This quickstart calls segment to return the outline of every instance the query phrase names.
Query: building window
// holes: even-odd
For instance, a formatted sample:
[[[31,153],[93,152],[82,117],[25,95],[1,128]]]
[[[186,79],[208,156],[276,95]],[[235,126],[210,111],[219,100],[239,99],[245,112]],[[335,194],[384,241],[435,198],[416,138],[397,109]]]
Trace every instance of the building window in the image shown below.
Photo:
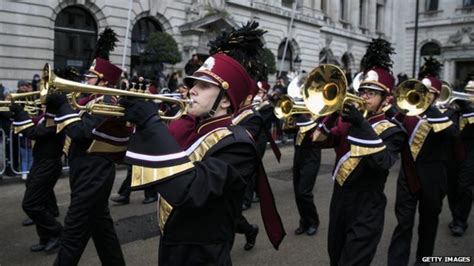
[[[474,5],[474,0],[463,0],[463,7],[473,7]]]
[[[426,11],[434,11],[438,10],[438,0],[426,0]]]
[[[282,5],[283,7],[292,8],[293,6],[293,2],[294,4],[295,0],[282,0]]]
[[[280,76],[282,76],[286,77],[287,73],[292,70],[293,70],[293,48],[291,42],[289,42],[287,46],[286,53],[284,52],[285,45],[286,39],[284,39],[280,44],[278,48],[278,52],[277,59],[277,62],[278,60],[277,67],[280,72],[280,66],[281,68],[281,72]],[[285,56],[283,60],[283,54],[285,53]],[[282,63],[282,59],[283,61],[283,66]]]
[[[367,27],[367,15],[368,1],[366,0],[360,0],[359,5],[359,25],[363,27]]]
[[[344,21],[348,19],[346,19],[347,17],[347,13],[346,15],[347,10],[346,5],[346,0],[340,0],[340,19]]]
[[[320,0],[320,10],[325,13],[329,12],[328,11],[328,7],[327,0]]]
[[[54,31],[55,35],[54,44],[54,64],[55,70],[59,72],[68,67],[75,67],[80,73],[84,73],[88,69],[92,59],[92,53],[95,47],[97,39],[97,26],[94,17],[86,10],[76,6],[64,8],[58,15],[55,22],[55,27]]]
[[[376,8],[376,31],[381,33],[382,31],[383,33],[383,16],[384,6],[381,4],[377,3]]]
[[[441,54],[441,49],[439,45],[433,42],[431,42],[424,44],[421,48],[420,52],[420,56],[425,57],[433,56],[437,56]]]
[[[131,61],[131,71],[132,75],[136,73],[139,75],[146,76],[144,77],[154,79],[157,77],[153,77],[154,70],[153,66],[149,63],[144,63],[141,56],[145,51],[145,50],[149,35],[154,32],[160,32],[163,30],[156,21],[150,18],[142,18],[136,22],[132,30],[132,34]]]

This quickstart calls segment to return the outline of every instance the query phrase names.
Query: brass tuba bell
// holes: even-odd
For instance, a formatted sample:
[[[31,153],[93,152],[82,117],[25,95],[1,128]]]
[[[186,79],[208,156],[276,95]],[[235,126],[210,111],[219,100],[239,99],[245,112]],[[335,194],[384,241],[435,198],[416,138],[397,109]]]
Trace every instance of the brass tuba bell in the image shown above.
[[[397,87],[394,89],[393,94],[395,101],[395,105],[401,112],[407,116],[415,116],[421,114],[426,111],[431,104],[428,95],[429,91],[427,87],[420,81],[415,79],[410,79],[403,82]]]
[[[357,103],[360,109],[364,111],[364,116],[366,116],[367,112],[365,105],[365,101],[361,98],[347,92],[348,83],[344,73],[339,67],[329,64],[323,64],[312,70],[307,79],[304,85],[303,92],[303,98],[307,108],[314,114],[318,116],[325,116],[341,110],[345,102],[349,101]]]

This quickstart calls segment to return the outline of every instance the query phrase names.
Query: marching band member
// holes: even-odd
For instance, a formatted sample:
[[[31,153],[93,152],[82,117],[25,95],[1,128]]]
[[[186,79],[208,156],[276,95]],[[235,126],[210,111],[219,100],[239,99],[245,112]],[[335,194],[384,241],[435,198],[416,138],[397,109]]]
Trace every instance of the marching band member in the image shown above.
[[[298,228],[294,231],[297,236],[305,233],[310,236],[316,234],[320,223],[319,217],[316,206],[314,202],[314,198],[313,191],[320,166],[321,160],[321,149],[313,144],[311,137],[316,129],[318,124],[316,120],[309,118],[304,115],[299,115],[296,119],[297,130],[294,143],[293,172],[293,185],[296,204],[300,218]]]
[[[22,203],[22,207],[25,212],[32,220],[36,226],[36,231],[39,237],[39,243],[31,246],[30,249],[33,252],[45,251],[50,252],[56,249],[59,245],[59,240],[62,230],[62,225],[55,219],[55,215],[48,207],[53,196],[54,198],[54,187],[62,172],[62,163],[61,159],[65,138],[64,132],[56,133],[56,127],[54,123],[54,110],[47,106],[45,113],[33,119],[24,111],[22,106],[14,104],[11,108],[13,115],[13,129],[16,134],[20,133],[30,139],[35,141],[33,148],[33,162],[26,183],[26,188]]]
[[[468,226],[468,219],[473,200],[474,176],[474,109],[469,102],[459,101],[461,115],[460,122],[460,138],[463,148],[464,159],[460,165],[460,169],[458,171],[458,177],[451,181],[452,186],[452,190],[448,197],[450,204],[451,211],[453,219],[449,226],[451,231],[454,236],[462,236],[467,228]],[[474,81],[469,81],[465,88],[465,93],[474,94]]]
[[[418,242],[416,254],[416,263],[422,263],[422,257],[433,255],[439,216],[447,187],[447,164],[452,153],[446,152],[445,145],[453,145],[456,134],[456,129],[451,121],[436,108],[435,101],[439,94],[442,83],[437,77],[435,69],[425,65],[420,72],[419,78],[429,91],[427,95],[430,106],[421,117],[415,116],[408,116],[397,118],[406,129],[409,137],[410,151],[415,163],[414,168],[411,172],[400,172],[397,184],[395,211],[398,223],[393,233],[388,253],[388,265],[407,265],[409,260],[412,235],[417,205],[419,211]],[[417,180],[413,181],[408,175],[416,176]]]
[[[181,143],[177,142],[160,120],[154,102],[124,99],[119,102],[126,108],[125,116],[127,120],[136,124],[136,132],[132,135],[126,157],[127,162],[133,164],[132,186],[137,188],[155,185],[161,196],[159,200],[160,227],[162,231],[160,244],[159,265],[231,265],[230,251],[234,238],[236,221],[241,213],[242,198],[248,179],[257,171],[263,171],[262,165],[252,140],[243,127],[231,125],[231,116],[250,93],[249,89],[256,85],[242,66],[234,59],[222,53],[218,53],[209,57],[199,69],[192,76],[185,79],[185,83],[194,83],[189,92],[193,102],[188,109],[188,114],[195,117],[195,123],[191,134],[177,138]],[[276,249],[284,236],[281,220],[276,210],[270,187],[265,176],[259,175],[258,182],[261,199],[262,216],[267,229],[271,232],[269,237]],[[193,120],[183,123],[191,126]]]
[[[53,94],[47,97],[47,105],[57,110],[55,121],[59,130],[65,130],[66,135],[71,139],[69,155],[71,194],[71,200],[65,220],[63,232],[60,239],[60,246],[56,260],[54,265],[77,265],[84,250],[91,236],[102,264],[107,265],[125,265],[119,241],[116,234],[108,205],[108,201],[115,177],[115,161],[121,161],[128,143],[129,132],[123,120],[85,113],[81,116],[74,111],[69,104],[64,94]],[[106,87],[114,87],[119,80],[122,72],[118,67],[101,58],[96,58],[90,68],[86,78],[87,84]],[[91,102],[95,99],[91,97]]]
[[[367,118],[354,106],[350,104],[345,104],[341,116],[331,115],[325,118],[313,136],[313,140],[317,141],[322,148],[334,147],[336,152],[336,164],[333,172],[334,186],[330,209],[328,240],[328,248],[331,265],[369,265],[375,255],[376,249],[382,235],[386,203],[384,188],[389,171],[397,159],[398,153],[406,138],[404,132],[397,126],[386,118],[383,111],[389,100],[389,96],[394,84],[394,79],[390,71],[391,61],[389,56],[393,50],[385,40],[377,39],[370,44],[363,60],[365,66],[364,77],[359,89],[359,96],[363,98],[368,112]]]

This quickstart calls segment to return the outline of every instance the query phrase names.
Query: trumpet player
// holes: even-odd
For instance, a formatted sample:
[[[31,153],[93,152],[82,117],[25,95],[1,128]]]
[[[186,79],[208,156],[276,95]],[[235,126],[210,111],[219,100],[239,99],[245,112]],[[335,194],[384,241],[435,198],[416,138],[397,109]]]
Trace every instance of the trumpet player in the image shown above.
[[[132,185],[138,187],[155,185],[160,194],[159,209],[161,234],[159,260],[159,265],[231,265],[230,251],[234,239],[236,222],[241,215],[242,197],[248,181],[255,172],[263,173],[261,162],[250,136],[242,126],[232,125],[232,118],[256,84],[241,64],[231,56],[211,49],[211,55],[192,76],[185,78],[185,82],[191,87],[190,96],[193,101],[187,113],[195,118],[179,124],[192,125],[192,132],[183,138],[180,131],[169,131],[160,120],[152,103],[143,101],[122,100],[121,104],[125,107],[125,118],[137,125],[135,132],[132,136],[126,158],[128,162],[134,165],[134,170],[137,175]],[[263,219],[267,229],[273,232],[269,235],[273,245],[277,248],[285,234],[279,216],[274,205],[273,198],[266,176],[259,175],[259,187],[262,199],[261,204]],[[248,23],[243,29],[225,35],[235,41],[246,39],[242,34],[252,34],[258,24]],[[248,39],[260,40],[252,37]]]
[[[125,152],[128,142],[129,131],[125,125],[125,121],[86,113],[78,114],[70,106],[65,94],[52,94],[47,97],[47,105],[57,111],[55,121],[59,131],[63,130],[71,140],[69,155],[71,195],[70,205],[64,221],[64,229],[60,239],[60,245],[56,260],[54,265],[77,265],[90,238],[92,238],[102,264],[107,265],[125,265],[119,241],[116,234],[108,205],[108,201],[115,177],[115,161],[121,159]],[[87,84],[106,87],[114,87],[119,80],[122,70],[103,58],[96,58],[90,68],[86,78]]]
[[[393,233],[388,253],[388,265],[407,265],[409,261],[413,227],[417,208],[419,213],[418,240],[416,254],[416,263],[423,263],[422,257],[433,256],[438,224],[438,219],[442,206],[442,202],[447,190],[447,165],[452,156],[444,146],[453,145],[457,130],[447,116],[441,113],[435,106],[436,99],[439,95],[442,84],[437,77],[439,67],[432,67],[425,64],[420,71],[420,81],[427,88],[426,100],[429,107],[419,116],[401,116],[399,120],[408,132],[410,149],[407,154],[412,156],[414,163],[413,169],[400,172],[397,183],[397,188],[395,208],[395,212],[398,223]]]
[[[455,236],[462,236],[468,227],[468,218],[471,210],[473,199],[474,177],[474,108],[469,101],[459,101],[458,103],[461,115],[459,127],[460,131],[460,141],[462,145],[461,149],[463,149],[464,158],[460,165],[456,178],[450,180],[448,194],[448,198],[452,216],[452,220],[449,225],[451,233]],[[467,84],[464,89],[466,93],[474,94],[474,81],[470,80]]]
[[[378,38],[370,44],[364,58],[370,58],[370,61],[365,61],[364,77],[359,88],[359,95],[363,100],[367,114],[367,118],[352,104],[346,103],[343,107],[341,116],[333,114],[325,118],[313,136],[318,145],[324,148],[333,147],[336,153],[335,169],[333,171],[334,187],[330,207],[328,242],[328,249],[331,265],[370,265],[375,253],[383,231],[385,209],[387,201],[384,191],[385,183],[390,169],[397,159],[398,153],[406,138],[405,133],[397,126],[386,118],[384,112],[384,107],[388,104],[389,96],[394,85],[394,79],[390,71],[391,62],[389,56],[391,52],[390,43]],[[378,59],[378,55],[385,52],[386,56]],[[380,47],[389,50],[379,51]]]
[[[30,249],[33,253],[43,251],[50,253],[59,247],[59,239],[63,227],[55,218],[55,214],[50,210],[51,198],[54,197],[54,187],[62,172],[62,163],[61,159],[65,138],[64,132],[56,133],[56,127],[54,123],[54,111],[49,107],[46,108],[46,112],[33,119],[31,119],[28,113],[19,104],[13,104],[10,109],[13,114],[13,129],[16,134],[21,133],[26,137],[37,142],[33,148],[33,162],[26,183],[26,188],[22,203],[22,208],[36,226],[36,231],[39,238],[39,243],[31,246]]]

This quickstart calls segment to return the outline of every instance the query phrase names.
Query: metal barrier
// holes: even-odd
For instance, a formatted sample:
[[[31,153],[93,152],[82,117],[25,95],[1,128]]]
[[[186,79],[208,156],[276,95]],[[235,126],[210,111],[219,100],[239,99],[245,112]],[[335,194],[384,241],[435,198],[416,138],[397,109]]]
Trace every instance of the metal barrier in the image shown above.
[[[0,129],[0,135],[1,133],[0,142],[1,140],[0,147],[0,175],[3,175],[6,169],[7,165],[7,155],[6,151],[7,143],[6,135],[3,129],[1,127]]]
[[[13,175],[19,175],[28,174],[30,168],[33,161],[32,151],[33,145],[32,141],[25,137],[21,134],[14,134],[11,129],[9,133],[8,138],[4,130],[0,128],[0,132],[1,136],[0,139],[1,143],[0,152],[0,175],[3,175],[8,167]],[[69,169],[67,157],[64,153],[62,161],[63,165],[63,171],[67,170]]]

